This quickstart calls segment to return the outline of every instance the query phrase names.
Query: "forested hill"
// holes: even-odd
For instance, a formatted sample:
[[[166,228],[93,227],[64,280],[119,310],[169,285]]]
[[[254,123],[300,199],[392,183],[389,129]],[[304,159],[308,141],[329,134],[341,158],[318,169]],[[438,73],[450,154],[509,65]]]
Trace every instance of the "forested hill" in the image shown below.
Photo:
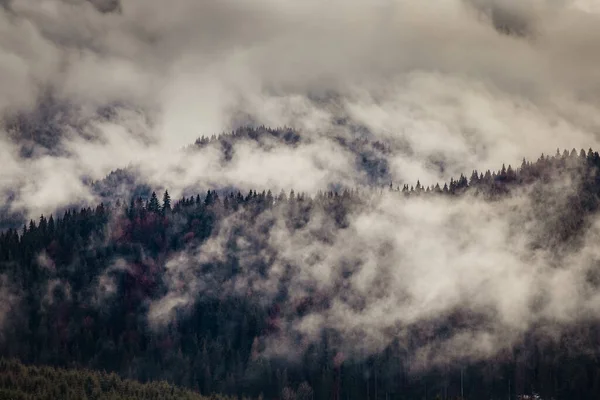
[[[353,126],[346,121],[339,121],[351,134],[331,134],[329,139],[333,141],[343,149],[354,155],[357,169],[365,172],[371,184],[389,180],[390,171],[386,157],[392,153],[400,154],[404,151],[409,150],[404,143],[400,144],[390,140],[384,141],[375,139],[371,133],[363,127]],[[267,150],[280,146],[293,147],[303,143],[310,143],[314,138],[287,127],[275,129],[261,126],[259,127],[242,127],[231,132],[218,135],[214,135],[209,138],[203,136],[197,139],[193,146],[188,147],[187,150],[200,149],[212,146],[220,151],[224,161],[231,161],[236,150],[235,145],[246,140],[252,142]]]
[[[86,370],[70,370],[45,367],[26,366],[14,360],[0,360],[0,400],[54,400],[58,399],[71,400],[152,400],[227,400],[226,397],[217,396],[205,397],[191,391],[177,388],[164,382],[159,382],[144,384],[129,380],[123,380],[116,375]]]
[[[493,326],[499,316],[485,308],[454,307],[442,313],[422,315],[410,323],[398,320],[379,329],[370,318],[379,335],[376,344],[360,339],[367,331],[344,331],[328,320],[341,303],[346,314],[366,319],[369,307],[394,292],[387,267],[395,245],[383,236],[373,251],[368,245],[372,235],[360,233],[374,228],[372,209],[394,210],[421,204],[453,209],[454,204],[478,204],[478,208],[459,208],[459,218],[451,219],[452,237],[460,237],[468,227],[461,218],[476,215],[479,225],[487,223],[485,211],[517,221],[510,238],[526,228],[531,230],[526,243],[509,241],[498,248],[522,247],[515,260],[526,259],[533,263],[540,251],[567,259],[583,247],[599,203],[600,185],[600,155],[593,151],[559,153],[495,171],[473,172],[441,185],[387,185],[370,191],[350,189],[339,192],[304,193],[252,190],[245,194],[214,191],[172,201],[167,191],[147,199],[133,198],[41,217],[18,230],[10,229],[0,234],[1,316],[0,354],[32,364],[79,367],[116,372],[123,377],[146,381],[163,380],[207,394],[277,398],[353,399],[424,398],[503,398],[536,392],[549,399],[596,399],[600,393],[599,321],[591,316],[566,324],[541,312],[549,294],[543,292],[526,308],[539,317],[510,337],[510,344],[476,357],[449,354],[443,363],[431,354],[423,359],[423,348],[441,338],[461,337],[470,330]],[[594,259],[584,286],[590,293],[600,286]],[[360,292],[361,271],[372,267],[376,279]],[[411,230],[407,236],[419,235],[419,226],[396,225],[394,231]],[[519,215],[519,204],[531,204],[525,215]],[[454,247],[471,249],[466,240]],[[375,258],[371,265],[365,254]]]
[[[264,151],[270,151],[276,148],[292,148],[311,143],[316,138],[293,129],[285,127],[281,128],[271,128],[263,126],[257,127],[242,127],[230,132],[208,137],[203,136],[197,139],[194,144],[190,145],[183,149],[188,155],[202,157],[197,153],[207,149],[214,150],[220,157],[219,162],[225,165],[231,162],[241,145],[250,144],[259,148]],[[356,169],[366,176],[365,184],[376,186],[390,181],[390,168],[387,157],[393,153],[398,155],[410,150],[404,144],[387,141],[376,140],[366,129],[345,125],[346,130],[351,131],[352,135],[333,134],[320,138],[328,141],[332,141],[353,156]],[[148,197],[153,190],[141,177],[135,166],[112,171],[106,178],[92,183],[93,192],[101,198],[109,200],[114,198],[133,193]]]

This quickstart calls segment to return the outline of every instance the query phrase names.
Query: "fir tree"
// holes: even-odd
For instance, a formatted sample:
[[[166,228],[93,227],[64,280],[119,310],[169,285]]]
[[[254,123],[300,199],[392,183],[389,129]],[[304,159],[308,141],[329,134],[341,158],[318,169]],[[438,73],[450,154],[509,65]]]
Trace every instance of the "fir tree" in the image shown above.
[[[155,192],[152,192],[152,194],[147,207],[148,211],[158,213],[160,210],[160,205],[157,196]]]
[[[171,211],[171,199],[169,194],[167,190],[165,190],[163,197],[162,213],[166,213],[170,211]]]

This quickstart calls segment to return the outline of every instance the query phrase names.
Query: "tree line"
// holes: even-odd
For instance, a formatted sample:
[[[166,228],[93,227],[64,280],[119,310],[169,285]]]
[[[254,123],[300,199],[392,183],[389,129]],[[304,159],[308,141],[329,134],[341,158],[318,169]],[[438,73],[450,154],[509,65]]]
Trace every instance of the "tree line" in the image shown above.
[[[172,400],[227,400],[228,398],[220,396],[205,397],[191,391],[175,387],[164,382],[155,382],[143,384],[135,381],[122,379],[113,373],[76,369],[66,369],[43,366],[26,366],[15,360],[0,359],[0,400],[54,400],[58,399],[71,400]]]
[[[0,265],[5,313],[0,339],[0,354],[29,364],[84,368],[116,372],[120,377],[148,382],[164,380],[204,394],[219,393],[236,397],[248,396],[275,399],[411,399],[504,398],[535,392],[546,398],[596,399],[600,393],[600,351],[588,351],[598,347],[599,325],[594,321],[566,333],[560,342],[549,341],[532,331],[514,350],[493,360],[412,374],[409,353],[397,340],[377,355],[341,361],[335,349],[336,333],[325,332],[319,342],[311,345],[299,362],[259,355],[264,341],[277,333],[281,310],[277,303],[262,304],[259,293],[253,296],[200,299],[160,330],[152,329],[147,318],[148,304],[163,297],[169,290],[164,264],[171,254],[201,244],[218,233],[224,220],[235,214],[248,224],[258,224],[261,216],[276,211],[291,232],[307,226],[316,211],[338,229],[347,229],[352,212],[368,205],[372,192],[350,189],[313,194],[249,190],[246,194],[213,190],[173,200],[167,191],[159,195],[153,192],[149,198],[135,197],[126,202],[119,201],[65,211],[61,216],[42,216],[19,229],[10,229],[0,233]],[[597,209],[600,190],[600,156],[594,151],[573,151],[541,156],[535,163],[524,160],[520,168],[503,167],[496,171],[472,172],[469,179],[463,175],[443,185],[397,184],[376,188],[376,192],[391,191],[400,196],[460,196],[470,194],[494,201],[525,186],[550,184],[561,176],[571,176],[576,189],[557,227],[556,240],[564,243],[574,239]],[[231,255],[226,260],[206,266],[206,273],[235,276],[241,264],[231,237]],[[324,299],[306,299],[291,310],[301,316]],[[13,383],[7,390],[30,392]],[[451,317],[440,325],[454,323]],[[258,272],[266,265],[255,264]],[[125,268],[115,260],[125,260]]]

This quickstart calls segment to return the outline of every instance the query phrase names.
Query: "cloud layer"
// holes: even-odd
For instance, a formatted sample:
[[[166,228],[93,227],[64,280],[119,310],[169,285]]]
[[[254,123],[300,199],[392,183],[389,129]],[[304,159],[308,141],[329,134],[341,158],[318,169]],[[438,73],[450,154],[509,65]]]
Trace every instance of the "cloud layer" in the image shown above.
[[[358,205],[352,206],[346,227],[337,226],[331,212],[316,205],[302,218],[308,221],[301,229],[291,229],[289,219],[302,205],[281,205],[263,212],[249,224],[247,213],[236,213],[219,223],[215,233],[205,242],[172,255],[166,262],[167,293],[149,306],[149,322],[159,330],[198,302],[227,297],[245,299],[268,307],[276,303],[281,310],[277,325],[281,332],[267,337],[266,356],[300,357],[310,344],[319,343],[325,331],[340,336],[331,346],[352,358],[375,354],[397,341],[406,349],[414,370],[460,361],[479,361],[494,357],[520,343],[525,335],[535,332],[554,339],[579,323],[597,319],[600,311],[600,297],[591,276],[597,268],[599,254],[596,247],[600,226],[597,219],[591,219],[577,241],[571,241],[568,246],[557,246],[564,223],[573,222],[568,217],[578,185],[570,176],[564,176],[551,184],[526,188],[498,201],[489,201],[471,194],[460,197],[429,195],[405,197],[397,191],[365,196]],[[302,302],[309,302],[308,311],[297,313]],[[236,265],[236,274],[230,274],[231,265]]]
[[[393,180],[433,182],[475,168],[484,169],[561,148],[597,146],[599,78],[595,45],[600,38],[599,15],[585,2],[549,1],[439,0],[427,5],[401,0],[368,2],[360,0],[326,2],[278,0],[178,1],[176,5],[157,1],[12,0],[0,12],[0,25],[4,31],[0,45],[1,86],[0,109],[8,122],[0,138],[5,168],[0,189],[4,197],[17,194],[13,208],[36,215],[73,201],[91,200],[93,194],[80,182],[82,177],[100,179],[112,169],[139,162],[142,174],[153,185],[172,188],[177,195],[187,185],[204,187],[213,182],[230,185],[288,187],[297,184],[304,190],[316,190],[332,183],[361,184],[360,171],[353,170],[347,154],[330,140],[332,134],[355,135],[334,122],[342,118],[369,129],[373,137],[401,144],[410,150],[388,156]],[[312,146],[268,154],[248,144],[240,146],[239,157],[232,165],[216,165],[210,153],[188,159],[177,151],[201,135],[218,133],[248,122],[273,126],[291,126],[314,138]],[[20,127],[10,122],[18,112],[30,119],[46,111],[38,126]],[[38,147],[40,131],[50,123],[55,129],[44,136],[63,152]],[[36,157],[24,160],[20,149],[27,142]],[[48,111],[47,92],[61,107]],[[432,168],[431,160],[443,160],[444,168]],[[265,177],[265,169],[285,171]],[[185,170],[181,185],[173,177]],[[112,110],[108,121],[105,114],[106,107]]]

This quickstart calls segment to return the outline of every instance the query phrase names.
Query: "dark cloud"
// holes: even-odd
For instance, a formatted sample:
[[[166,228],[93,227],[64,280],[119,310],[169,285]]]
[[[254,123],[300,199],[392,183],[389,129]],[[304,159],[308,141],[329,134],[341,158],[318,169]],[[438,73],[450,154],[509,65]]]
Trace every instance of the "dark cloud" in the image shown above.
[[[87,0],[89,1],[101,12],[105,13],[116,12],[121,12],[122,9],[120,0]]]

